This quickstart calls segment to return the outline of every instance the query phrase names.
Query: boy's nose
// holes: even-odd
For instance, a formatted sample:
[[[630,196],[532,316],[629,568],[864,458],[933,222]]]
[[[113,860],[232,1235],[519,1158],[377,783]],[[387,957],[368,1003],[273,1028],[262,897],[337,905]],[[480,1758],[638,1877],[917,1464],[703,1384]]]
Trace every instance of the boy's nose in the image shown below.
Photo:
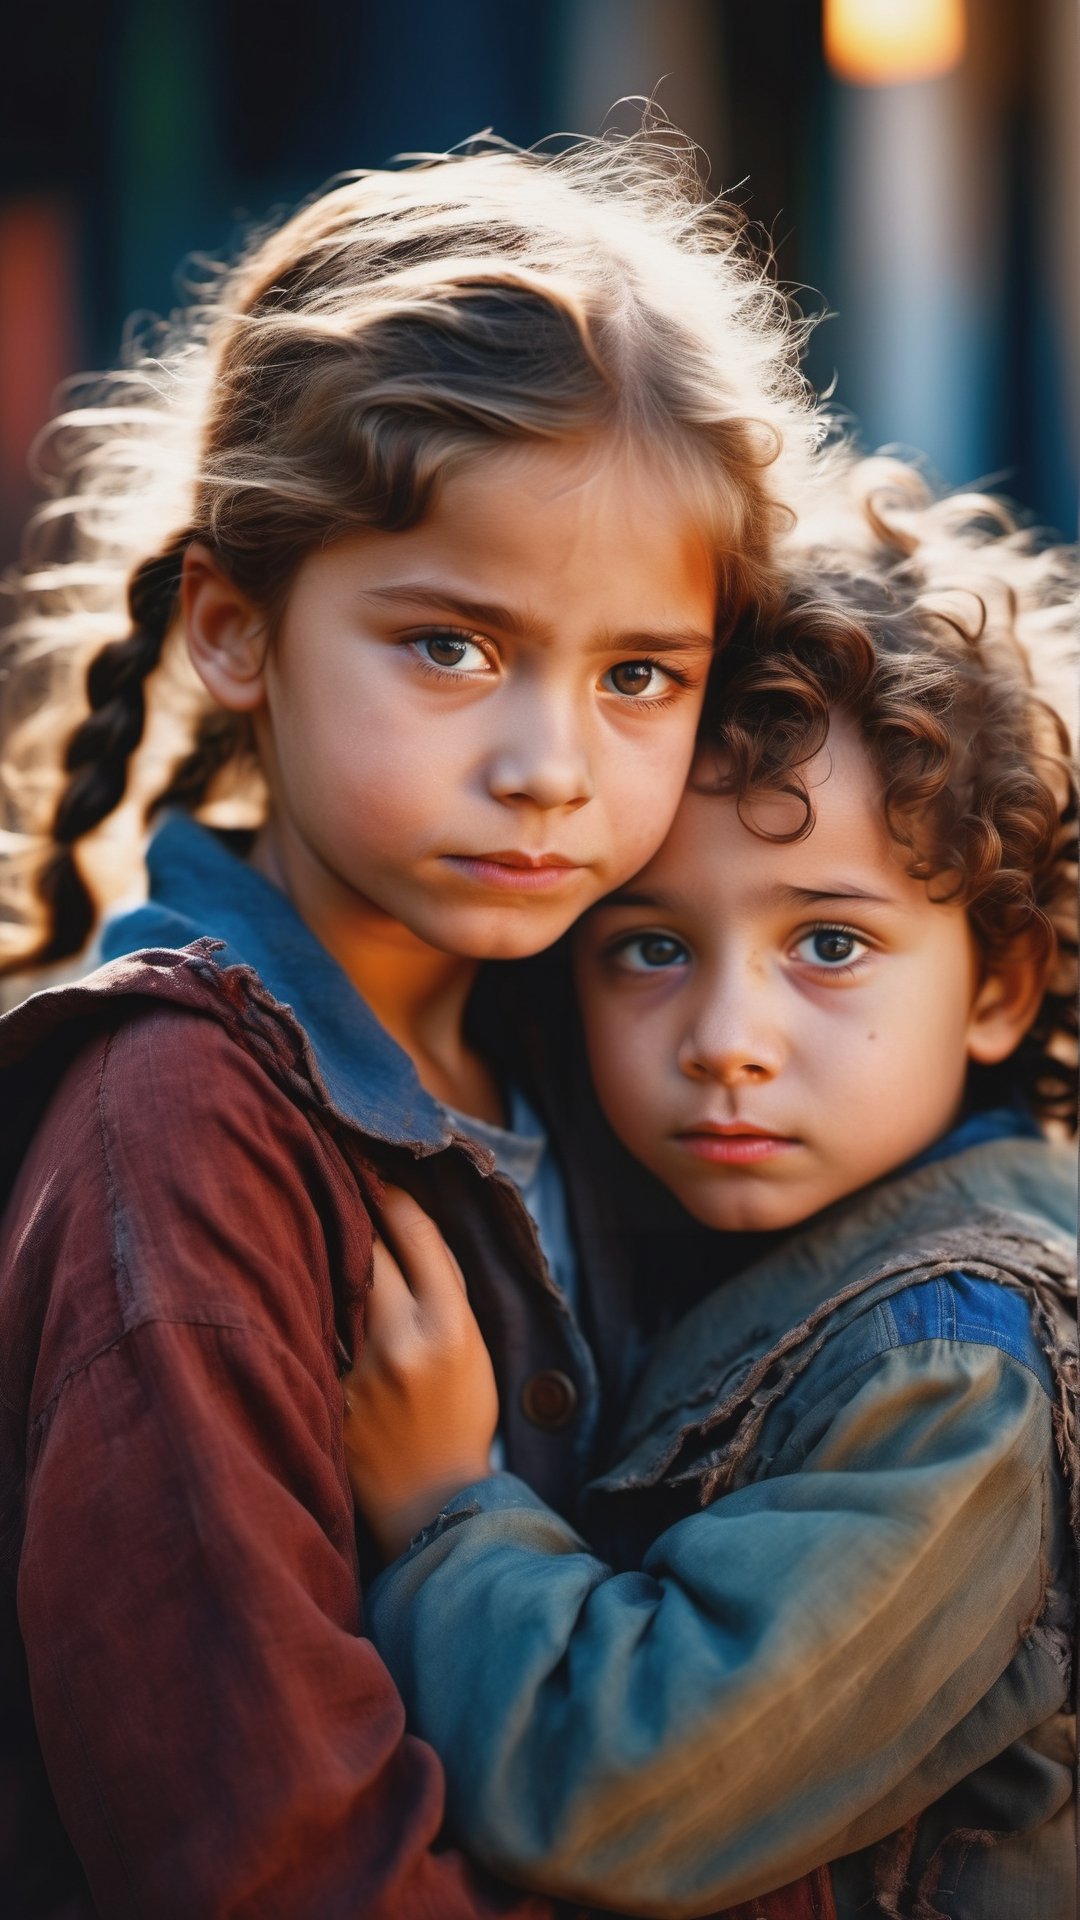
[[[761,990],[755,997],[744,991],[736,996],[729,991],[723,998],[711,997],[687,1030],[678,1050],[678,1070],[691,1080],[713,1080],[726,1087],[761,1084],[777,1076],[782,1063],[781,1038],[767,1018],[766,993]]]
[[[764,1083],[776,1076],[778,1065],[764,1057],[765,1049],[733,1046],[721,1050],[707,1048],[690,1037],[680,1051],[679,1062],[680,1071],[687,1077],[696,1080],[714,1080],[727,1087]]]

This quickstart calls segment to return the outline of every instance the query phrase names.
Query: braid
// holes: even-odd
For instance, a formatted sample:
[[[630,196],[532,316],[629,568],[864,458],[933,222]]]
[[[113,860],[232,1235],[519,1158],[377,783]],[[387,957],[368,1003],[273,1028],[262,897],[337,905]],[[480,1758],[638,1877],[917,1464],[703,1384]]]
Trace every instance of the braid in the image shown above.
[[[218,774],[250,746],[250,731],[246,716],[215,708],[204,713],[199,720],[192,749],[177,765],[167,785],[149,804],[146,811],[148,820],[165,806],[178,806],[192,812],[202,804]]]
[[[118,806],[126,789],[129,758],[142,739],[145,721],[144,682],[158,664],[175,609],[184,554],[189,540],[187,534],[138,567],[131,579],[127,596],[133,630],[124,638],[106,645],[92,658],[85,677],[90,713],[74,730],[66,743],[63,765],[70,777],[57,802],[50,831],[54,847],[38,876],[36,891],[48,914],[48,929],[37,951],[18,965],[34,967],[51,964],[79,952],[92,932],[97,910],[72,852],[74,843],[97,827]]]

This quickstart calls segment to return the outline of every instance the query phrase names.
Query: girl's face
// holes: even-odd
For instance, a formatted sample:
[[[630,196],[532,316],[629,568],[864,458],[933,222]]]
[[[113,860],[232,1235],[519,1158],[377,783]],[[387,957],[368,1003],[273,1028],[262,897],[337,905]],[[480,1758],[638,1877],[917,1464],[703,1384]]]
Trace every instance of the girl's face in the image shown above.
[[[590,914],[577,937],[576,974],[592,1072],[607,1118],[630,1151],[656,1174],[696,1218],[715,1228],[750,1232],[791,1226],[907,1161],[950,1128],[961,1108],[969,1059],[998,1060],[1014,1049],[1032,1011],[1030,979],[984,976],[965,911],[933,900],[925,884],[911,878],[883,822],[879,790],[863,746],[850,726],[834,715],[827,746],[805,770],[817,821],[808,838],[785,845],[760,836],[740,820],[734,800],[688,788],[666,843],[640,875]],[[773,832],[797,827],[802,810],[787,798],[744,803],[746,817]]]
[[[337,950],[378,916],[434,949],[471,958],[525,956],[553,942],[585,908],[644,864],[667,831],[687,775],[713,645],[716,573],[708,545],[668,477],[651,476],[636,454],[607,448],[519,445],[489,452],[446,481],[423,522],[406,532],[360,531],[306,557],[250,701],[272,803],[260,850],[309,922]]]

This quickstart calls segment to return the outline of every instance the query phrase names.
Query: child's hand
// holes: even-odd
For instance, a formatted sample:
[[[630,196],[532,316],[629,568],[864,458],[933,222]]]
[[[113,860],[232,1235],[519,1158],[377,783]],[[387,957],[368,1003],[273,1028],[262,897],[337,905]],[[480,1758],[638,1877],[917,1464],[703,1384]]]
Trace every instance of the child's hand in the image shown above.
[[[393,1253],[382,1239],[375,1246],[373,1285],[368,1298],[365,1347],[345,1382],[344,1440],[349,1477],[356,1502],[387,1559],[394,1558],[455,1492],[490,1473],[489,1456],[498,1417],[498,1398],[492,1365],[466,1295],[462,1272],[434,1223],[405,1191],[387,1188],[381,1223],[384,1236],[392,1241]]]

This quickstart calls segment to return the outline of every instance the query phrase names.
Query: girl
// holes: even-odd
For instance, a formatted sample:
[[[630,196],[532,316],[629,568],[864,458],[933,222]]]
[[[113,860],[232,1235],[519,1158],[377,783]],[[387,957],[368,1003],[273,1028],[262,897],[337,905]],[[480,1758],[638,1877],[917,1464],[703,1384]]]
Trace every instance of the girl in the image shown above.
[[[399,1700],[359,1625],[359,1570],[340,1430],[340,1365],[359,1344],[380,1173],[415,1191],[469,1266],[505,1401],[505,1454],[551,1500],[567,1500],[590,1454],[597,1415],[597,1363],[569,1294],[575,1288],[602,1356],[606,1325],[576,1272],[580,1237],[541,1124],[503,1070],[478,963],[535,952],[650,856],[667,828],[686,775],[714,641],[772,581],[771,544],[807,489],[821,429],[797,371],[797,334],[727,217],[692,193],[687,161],[648,137],[544,158],[498,149],[345,180],[222,274],[175,344],[64,416],[50,437],[56,496],[32,530],[6,699],[6,833],[13,850],[2,932],[9,972],[67,961],[92,934],[98,897],[117,893],[141,806],[162,819],[148,852],[148,900],[107,927],[101,971],[30,1000],[3,1027],[2,1173],[8,1196],[0,1257],[2,1736],[18,1799],[2,1839],[5,1911],[33,1914],[472,1916],[497,1905],[455,1856],[430,1852],[442,1815],[438,1763],[404,1728]],[[47,751],[82,680],[85,701],[54,772]],[[448,1490],[465,1469],[446,1454]]]
[[[823,1912],[980,1920],[1071,1920],[1075,1904],[1069,1667],[1075,1617],[1075,1481],[1074,1156],[1040,1134],[1038,1119],[1075,1124],[1075,808],[1065,728],[1037,698],[1011,626],[1020,591],[1061,564],[1006,541],[958,548],[941,512],[905,515],[896,504],[892,548],[910,556],[877,580],[837,543],[779,621],[749,623],[721,655],[703,751],[666,843],[642,873],[587,915],[574,940],[577,988],[592,1074],[603,1112],[623,1143],[700,1224],[698,1303],[657,1347],[607,1463],[579,1510],[593,1547],[510,1475],[486,1476],[491,1371],[475,1339],[472,1393],[451,1381],[472,1433],[473,1477],[372,1591],[371,1624],[416,1724],[448,1762],[452,1828],[481,1858],[528,1884],[649,1914],[702,1914],[830,1862]],[[399,1517],[371,1476],[421,1380],[445,1379],[399,1270],[381,1252],[368,1345],[350,1387],[352,1480],[391,1554],[439,1510],[414,1444]],[[421,1240],[402,1198],[396,1240],[423,1310],[456,1291],[453,1269]],[[685,1286],[686,1237],[644,1241],[643,1283],[660,1296]],[[1070,609],[1042,614],[1044,645]]]

